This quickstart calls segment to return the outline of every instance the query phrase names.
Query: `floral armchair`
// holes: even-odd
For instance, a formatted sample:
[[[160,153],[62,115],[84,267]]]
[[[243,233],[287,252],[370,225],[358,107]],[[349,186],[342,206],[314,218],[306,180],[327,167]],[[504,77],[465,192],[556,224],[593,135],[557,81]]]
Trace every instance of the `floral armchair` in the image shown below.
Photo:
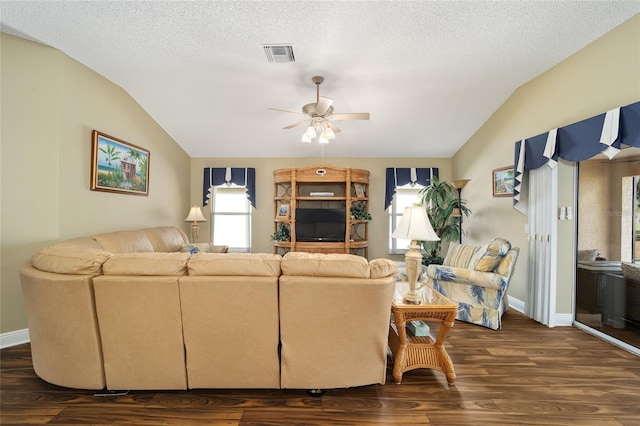
[[[481,247],[452,243],[442,265],[429,265],[426,272],[428,277],[427,284],[451,300],[458,303],[458,310],[457,319],[497,330],[501,328],[501,317],[508,308],[507,289],[519,252],[519,248],[512,248],[510,243],[503,239],[495,239]]]

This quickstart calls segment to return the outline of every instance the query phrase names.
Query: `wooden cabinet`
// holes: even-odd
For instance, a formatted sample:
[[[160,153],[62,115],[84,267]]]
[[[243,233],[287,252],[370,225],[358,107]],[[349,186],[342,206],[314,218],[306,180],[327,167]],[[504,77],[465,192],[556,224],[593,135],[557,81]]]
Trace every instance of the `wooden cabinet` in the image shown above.
[[[274,218],[276,234],[279,229],[290,235],[290,241],[274,241],[274,252],[281,254],[291,251],[298,251],[328,253],[349,253],[368,257],[368,218],[362,218],[361,213],[369,214],[369,171],[359,169],[341,168],[330,166],[308,166],[310,167],[279,169],[274,171]],[[343,214],[344,225],[340,233],[345,232],[338,238],[308,238],[308,218],[303,221],[302,215],[317,210],[335,211]],[[306,238],[301,238],[304,229]]]

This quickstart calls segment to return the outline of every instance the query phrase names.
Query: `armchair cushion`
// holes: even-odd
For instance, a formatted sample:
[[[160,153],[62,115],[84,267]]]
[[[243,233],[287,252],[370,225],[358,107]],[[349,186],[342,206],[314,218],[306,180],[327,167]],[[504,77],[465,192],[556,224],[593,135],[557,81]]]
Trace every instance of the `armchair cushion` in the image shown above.
[[[478,247],[469,245],[452,242],[449,246],[447,253],[443,262],[443,265],[452,267],[461,268],[467,268],[471,260],[478,249]]]
[[[478,249],[470,260],[469,267],[476,270],[476,271],[489,272],[493,271],[501,260],[511,248],[511,244],[507,241],[500,238],[496,238]]]
[[[454,281],[458,283],[477,286],[487,288],[502,289],[506,286],[508,279],[496,273],[479,271],[471,269],[457,268],[433,264],[428,266],[427,272],[428,278],[444,281]]]

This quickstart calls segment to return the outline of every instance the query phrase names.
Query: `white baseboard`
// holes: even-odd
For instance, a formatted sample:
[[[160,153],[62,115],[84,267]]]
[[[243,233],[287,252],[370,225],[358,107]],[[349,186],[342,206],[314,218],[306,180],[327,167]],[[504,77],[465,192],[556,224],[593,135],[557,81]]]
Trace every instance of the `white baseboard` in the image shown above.
[[[29,329],[24,329],[0,334],[0,349],[2,349],[30,342]]]
[[[524,314],[524,309],[525,305],[524,302],[511,296],[507,296],[508,298],[509,309],[513,309],[523,314]]]
[[[555,322],[554,326],[573,326],[573,314],[569,313],[555,313]],[[525,315],[525,302],[510,296],[508,296],[509,307]]]

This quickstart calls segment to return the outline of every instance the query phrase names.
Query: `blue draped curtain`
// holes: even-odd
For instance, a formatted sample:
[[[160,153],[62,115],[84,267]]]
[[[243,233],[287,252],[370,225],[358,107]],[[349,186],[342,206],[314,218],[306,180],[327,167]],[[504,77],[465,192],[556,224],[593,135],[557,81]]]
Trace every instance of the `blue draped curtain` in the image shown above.
[[[419,184],[425,186],[430,186],[432,177],[438,177],[438,168],[386,168],[386,175],[385,202],[385,210],[390,206],[397,186],[402,186],[408,184]]]
[[[632,147],[640,147],[640,102],[636,102],[567,126],[556,129],[515,143],[514,164],[515,174],[515,183],[513,204],[517,209],[521,194],[526,191],[522,183],[523,175],[526,170],[536,169],[546,164],[551,167],[555,167],[558,158],[574,162],[583,161],[603,152],[612,159],[623,144]]]
[[[204,168],[203,191],[203,206],[208,205],[211,194],[211,188],[220,185],[232,183],[246,188],[247,197],[254,208],[256,207],[255,180],[255,168],[236,168],[229,167],[225,168]]]

